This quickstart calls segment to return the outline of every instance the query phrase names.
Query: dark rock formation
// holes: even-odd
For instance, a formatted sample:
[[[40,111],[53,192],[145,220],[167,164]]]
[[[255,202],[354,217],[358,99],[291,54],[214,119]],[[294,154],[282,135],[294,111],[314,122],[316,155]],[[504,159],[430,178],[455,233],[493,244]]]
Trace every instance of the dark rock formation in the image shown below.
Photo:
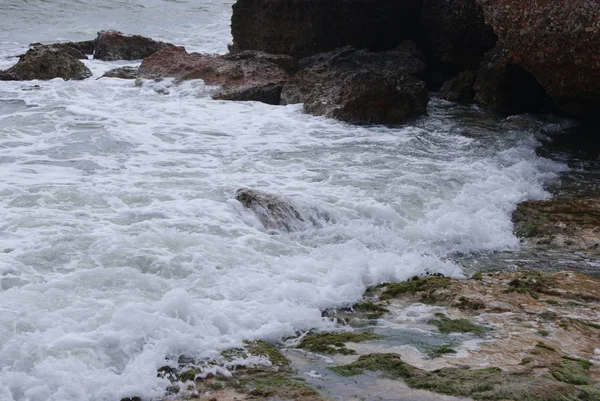
[[[516,63],[522,66],[534,76],[562,110],[574,116],[595,116],[600,109],[600,3],[596,0],[546,1],[548,0],[477,0],[484,10],[487,23],[491,25],[498,36],[503,47]]]
[[[559,248],[574,250],[585,250],[600,254],[600,199],[594,198],[585,198],[581,199],[555,199],[543,201],[529,201],[519,204],[513,215],[516,234],[536,246],[550,246],[554,249]]]
[[[62,78],[66,80],[80,80],[90,77],[92,73],[75,55],[80,52],[75,49],[65,49],[49,45],[34,47],[20,57],[18,63],[14,66],[5,71],[0,72],[0,80],[47,80],[57,78]]]
[[[94,48],[94,41],[88,41],[84,42],[72,42],[60,43],[48,44],[44,45],[39,43],[34,43],[29,46],[35,49],[50,48],[58,50],[63,51],[78,59],[87,59],[86,54],[93,54]]]
[[[503,49],[497,47],[487,53],[477,74],[477,78],[474,85],[475,95],[475,101],[482,106],[489,108],[501,114],[508,115],[517,114],[525,112],[536,112],[547,111],[552,108],[552,101],[546,94],[534,77],[513,61]]]
[[[258,50],[276,54],[287,54],[300,58],[331,50],[349,45],[358,48],[367,48],[371,50],[384,50],[393,48],[404,39],[413,38],[418,31],[418,25],[421,0],[404,0],[400,1],[378,0],[239,0],[234,4],[232,20],[233,50]]]
[[[483,13],[480,6],[476,4],[476,0],[424,0],[421,15],[421,30],[423,38],[423,49],[433,62],[435,67],[455,73],[467,69],[477,69],[485,53],[495,46],[497,38],[491,27],[485,24]]]
[[[294,206],[289,202],[280,197],[254,190],[245,188],[242,188],[236,191],[235,198],[246,207],[254,211],[265,228],[292,231],[299,229],[304,224],[304,220]]]
[[[169,47],[160,51],[143,61],[139,69],[141,78],[153,79],[171,77],[179,81],[194,79],[203,79],[208,85],[221,85],[220,89],[213,95],[213,98],[231,100],[253,100],[271,104],[279,104],[281,88],[289,78],[289,71],[296,66],[291,56],[273,55],[255,51],[248,51],[224,55],[188,54],[183,47]]]
[[[282,104],[303,103],[306,112],[317,115],[322,115],[350,122],[361,122],[395,124],[425,112],[428,99],[428,94],[425,83],[419,79],[426,74],[426,66],[422,60],[422,56],[416,47],[412,42],[405,42],[394,50],[375,53],[348,47],[306,58],[299,62],[300,71],[296,73],[284,87],[282,93]]]
[[[125,35],[120,32],[114,30],[100,31],[95,41],[95,47],[94,58],[107,61],[122,60],[136,60],[145,58],[150,56],[161,49],[172,45],[167,43],[161,42],[145,37],[137,35]]]
[[[127,66],[123,67],[117,68],[107,71],[101,78],[111,78],[132,79],[137,79],[139,75],[138,67],[132,67]]]
[[[458,75],[444,83],[438,95],[441,98],[450,101],[462,103],[472,103],[475,96],[474,88],[473,87],[477,76],[477,72],[472,70],[467,70],[458,74]]]

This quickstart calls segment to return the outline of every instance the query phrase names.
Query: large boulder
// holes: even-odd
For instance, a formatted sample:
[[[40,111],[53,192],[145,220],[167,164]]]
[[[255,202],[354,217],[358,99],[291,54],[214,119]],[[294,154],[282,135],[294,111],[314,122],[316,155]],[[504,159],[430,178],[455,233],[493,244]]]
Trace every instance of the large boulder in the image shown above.
[[[371,50],[386,50],[394,47],[406,38],[414,38],[418,28],[421,0],[238,0],[233,6],[232,24],[233,50],[259,50],[276,54],[287,54],[300,58],[331,50],[349,45],[358,48],[367,48]]]
[[[299,70],[284,87],[282,93],[282,104],[303,103],[305,111],[311,114],[330,117],[353,123],[372,123],[395,124],[425,112],[428,99],[428,93],[425,83],[420,79],[426,75],[426,66],[422,60],[423,57],[413,43],[407,41],[393,50],[382,52],[372,52],[347,47],[309,57],[299,62]]]
[[[522,66],[534,76],[562,110],[572,115],[596,117],[600,107],[600,2],[596,0],[551,1],[543,0],[477,0],[484,10],[487,23],[493,27],[503,46],[515,62]]]
[[[465,70],[443,84],[438,94],[439,97],[445,100],[461,103],[470,103],[474,101],[475,93],[473,86],[477,77],[477,72],[472,70]]]
[[[544,90],[532,75],[516,63],[512,59],[501,47],[498,46],[487,53],[478,72],[474,85],[475,101],[482,106],[504,115],[520,114],[526,112],[541,112],[551,110],[553,106],[552,101],[547,95]]]
[[[208,85],[219,85],[220,89],[213,94],[213,98],[229,100],[253,100],[271,104],[279,104],[282,86],[289,78],[289,72],[295,68],[295,62],[290,56],[269,54],[255,51],[248,51],[219,55],[189,53],[182,47],[168,47],[145,59],[139,69],[140,78],[153,79],[171,77],[179,81],[194,79],[203,79]]]
[[[486,52],[495,46],[497,38],[490,26],[486,25],[482,10],[475,0],[424,0],[421,15],[421,26],[423,49],[437,68],[453,73],[467,69],[477,69]]]
[[[305,221],[300,214],[294,205],[281,197],[255,190],[245,188],[241,188],[236,191],[235,197],[241,204],[250,209],[255,213],[265,228],[289,231],[294,231],[304,226]]]
[[[16,65],[0,73],[0,80],[48,80],[56,78],[62,78],[66,80],[81,80],[92,76],[91,71],[77,58],[81,56],[81,53],[75,49],[66,49],[49,45],[51,46],[40,46],[34,47],[20,57]]]
[[[169,44],[138,35],[127,35],[115,30],[100,31],[95,41],[95,46],[94,59],[109,61],[120,60],[139,60],[150,56],[163,48],[173,46]]]

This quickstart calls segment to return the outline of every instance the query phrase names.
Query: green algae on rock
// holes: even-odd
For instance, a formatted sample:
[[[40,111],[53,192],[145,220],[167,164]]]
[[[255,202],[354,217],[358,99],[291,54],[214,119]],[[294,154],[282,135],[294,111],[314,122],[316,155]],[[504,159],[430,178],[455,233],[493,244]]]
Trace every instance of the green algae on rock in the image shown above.
[[[469,332],[474,334],[481,335],[487,330],[482,326],[477,325],[466,319],[451,319],[445,315],[440,313],[436,313],[435,315],[438,319],[432,319],[427,322],[437,327],[440,332],[445,334],[454,333],[465,333]]]
[[[427,300],[434,301],[433,295],[437,290],[448,287],[451,283],[451,279],[440,275],[429,275],[431,276],[422,277],[416,276],[406,282],[398,283],[388,283],[384,285],[384,291],[380,296],[380,300],[387,300],[399,297],[400,296],[410,294],[419,294],[425,303]]]
[[[356,332],[337,332],[335,333],[328,332],[322,333],[310,334],[303,339],[297,347],[309,351],[316,353],[329,354],[339,354],[350,355],[355,354],[355,351],[346,347],[344,343],[351,342],[359,342],[377,339],[381,337],[371,332],[354,333]]]

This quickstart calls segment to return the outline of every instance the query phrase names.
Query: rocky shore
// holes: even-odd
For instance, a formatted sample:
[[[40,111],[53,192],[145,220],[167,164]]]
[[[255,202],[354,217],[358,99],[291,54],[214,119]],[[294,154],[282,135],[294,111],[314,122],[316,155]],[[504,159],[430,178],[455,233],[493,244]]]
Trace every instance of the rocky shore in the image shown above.
[[[96,39],[83,42],[33,46],[14,67],[0,73],[0,80],[65,79],[85,79],[91,75],[81,60],[87,53],[100,60],[143,60],[140,71],[112,71],[106,77],[153,79],[173,78],[177,80],[202,79],[208,84],[221,87],[213,93],[216,100],[259,101],[271,104],[303,103],[307,113],[335,118],[353,123],[398,124],[425,113],[430,93],[454,102],[473,103],[504,115],[532,112],[552,112],[584,120],[597,119],[600,101],[600,4],[595,0],[575,0],[566,5],[539,1],[524,3],[518,0],[489,1],[485,0],[414,0],[399,2],[384,0],[336,0],[324,1],[288,0],[239,0],[233,5],[231,54],[188,54],[184,48],[136,35],[127,35],[111,30],[99,32]]]

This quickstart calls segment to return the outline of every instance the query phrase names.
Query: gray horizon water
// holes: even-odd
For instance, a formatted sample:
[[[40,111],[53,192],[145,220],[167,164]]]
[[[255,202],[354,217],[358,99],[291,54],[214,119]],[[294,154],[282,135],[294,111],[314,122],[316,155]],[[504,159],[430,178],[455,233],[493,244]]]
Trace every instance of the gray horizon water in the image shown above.
[[[520,116],[504,119],[470,108],[433,99],[426,115],[402,127],[356,126],[303,114],[301,105],[273,106],[257,103],[210,100],[211,88],[196,80],[175,86],[171,81],[145,82],[138,88],[130,81],[97,78],[110,68],[137,63],[86,60],[95,77],[84,81],[0,82],[0,401],[106,401],[135,396],[160,399],[169,383],[155,374],[160,366],[177,363],[177,357],[214,358],[222,350],[252,339],[279,340],[313,328],[328,329],[334,324],[320,315],[324,309],[348,306],[360,299],[366,287],[433,271],[460,278],[472,268],[513,267],[508,260],[519,252],[519,241],[512,233],[511,213],[521,200],[549,198],[546,186],[556,183],[568,165],[537,156],[541,130],[555,132],[571,124],[565,120]],[[0,5],[0,69],[9,67],[30,43],[89,40],[100,30],[112,28],[185,46],[190,51],[225,52],[230,39],[229,22],[232,1],[152,0],[109,0],[101,4],[87,0],[4,0]],[[266,230],[254,215],[232,198],[239,187],[248,187],[283,196],[295,203],[302,214],[317,222],[290,233]]]

